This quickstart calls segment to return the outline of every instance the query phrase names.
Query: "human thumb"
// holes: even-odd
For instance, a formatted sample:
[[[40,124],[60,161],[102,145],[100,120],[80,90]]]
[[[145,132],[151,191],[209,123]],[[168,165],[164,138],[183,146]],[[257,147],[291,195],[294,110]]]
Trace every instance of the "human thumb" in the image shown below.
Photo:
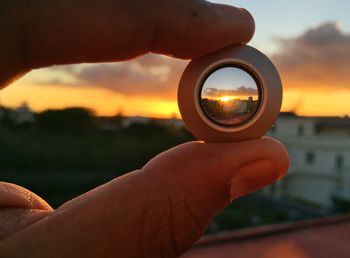
[[[140,170],[132,172],[107,183],[67,203],[45,218],[0,243],[0,257],[28,257],[28,249],[33,257],[64,257],[68,258],[123,257],[133,258],[175,257],[184,253],[201,237],[215,215],[233,200],[239,197],[271,183],[284,176],[289,164],[287,152],[279,142],[270,138],[263,138],[258,140],[236,143],[211,143],[193,142],[180,145],[155,157]]]
[[[258,140],[236,143],[211,143],[193,142],[182,145],[163,153],[152,160],[143,168],[149,179],[162,187],[162,194],[166,193],[169,197],[168,201],[173,210],[172,219],[172,234],[177,247],[176,254],[181,254],[186,250],[203,234],[215,215],[233,200],[270,184],[281,178],[286,174],[289,164],[288,154],[282,144],[271,138],[266,137]]]

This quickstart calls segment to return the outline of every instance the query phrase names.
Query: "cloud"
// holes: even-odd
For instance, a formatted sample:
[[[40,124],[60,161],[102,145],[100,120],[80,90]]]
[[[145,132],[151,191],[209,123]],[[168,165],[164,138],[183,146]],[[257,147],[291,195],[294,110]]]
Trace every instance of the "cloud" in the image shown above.
[[[49,69],[53,70],[63,72],[67,75],[67,78],[74,78],[74,82],[65,80],[65,77],[54,77],[50,80],[46,80],[37,82],[41,84],[51,84],[64,86],[89,87],[96,87],[105,88],[117,92],[126,96],[149,96],[167,99],[176,99],[177,88],[182,72],[188,62],[160,55],[150,54],[130,61],[115,63],[93,64],[58,66]]]
[[[254,96],[258,95],[258,90],[256,89],[242,86],[234,90],[230,90],[213,88],[209,88],[205,89],[204,94],[207,97],[216,98],[224,96],[240,96],[240,97],[244,96],[248,97],[249,96]]]
[[[308,30],[300,36],[292,39],[277,39],[281,46],[281,51],[272,58],[282,76],[284,83],[287,88],[313,88],[315,87],[329,89],[350,89],[350,34],[343,31],[339,25],[335,22],[329,22]]]

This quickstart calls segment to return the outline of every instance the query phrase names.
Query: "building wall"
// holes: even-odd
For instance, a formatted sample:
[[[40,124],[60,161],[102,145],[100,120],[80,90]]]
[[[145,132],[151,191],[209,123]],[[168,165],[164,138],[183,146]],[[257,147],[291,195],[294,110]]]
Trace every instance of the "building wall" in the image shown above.
[[[320,134],[316,129],[321,118],[304,118],[293,116],[288,117],[282,117],[278,120],[274,129],[269,132],[270,135],[280,140],[287,148],[290,156],[291,164],[287,177],[283,180],[283,184],[276,185],[279,189],[271,191],[271,187],[264,192],[269,195],[282,196],[297,200],[315,204],[319,206],[328,207],[332,207],[332,196],[336,196],[350,200],[350,136],[349,129],[345,127],[334,127],[323,130]]]

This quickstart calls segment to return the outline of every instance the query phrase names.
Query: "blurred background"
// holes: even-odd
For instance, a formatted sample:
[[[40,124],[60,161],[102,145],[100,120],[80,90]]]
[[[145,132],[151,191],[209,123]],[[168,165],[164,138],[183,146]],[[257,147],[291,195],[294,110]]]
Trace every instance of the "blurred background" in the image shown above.
[[[188,62],[159,55],[147,55],[130,61],[115,63],[57,66],[33,71],[0,92],[0,180],[19,184],[37,193],[56,208],[66,201],[118,176],[143,166],[152,157],[165,150],[194,138],[184,127],[179,114],[176,101],[177,86],[183,70]],[[350,95],[350,17],[348,13],[350,2],[346,0],[301,1],[273,0],[258,1],[248,0],[244,1],[216,1],[222,3],[248,8],[255,18],[257,27],[255,36],[250,44],[268,55],[280,71],[284,86],[283,112],[269,134],[283,142],[289,151],[291,159],[291,166],[288,176],[276,184],[236,201],[219,214],[208,230],[208,234],[230,230],[311,218],[350,211],[350,107],[349,103]]]

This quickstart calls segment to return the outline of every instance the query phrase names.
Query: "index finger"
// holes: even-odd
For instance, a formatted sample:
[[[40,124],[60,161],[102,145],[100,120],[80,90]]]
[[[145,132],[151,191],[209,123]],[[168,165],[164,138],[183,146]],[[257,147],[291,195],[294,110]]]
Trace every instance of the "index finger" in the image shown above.
[[[34,0],[30,1],[22,1],[28,4],[24,21],[25,35],[24,63],[29,69],[59,64],[90,62],[118,61],[128,59],[150,52],[165,54],[180,58],[193,58],[199,56],[228,45],[248,42],[253,36],[255,27],[253,18],[246,10],[226,5],[214,4],[201,0],[176,0],[170,1],[158,0],[150,1],[136,0],[130,1],[88,0],[67,0],[55,1]]]

